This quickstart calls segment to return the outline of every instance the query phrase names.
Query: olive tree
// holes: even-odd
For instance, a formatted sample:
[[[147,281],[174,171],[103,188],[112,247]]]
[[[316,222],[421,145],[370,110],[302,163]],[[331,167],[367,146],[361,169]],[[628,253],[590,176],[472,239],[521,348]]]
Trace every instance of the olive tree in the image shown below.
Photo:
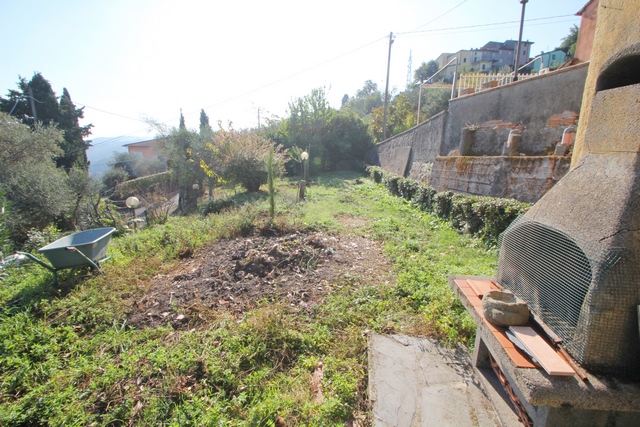
[[[4,113],[0,113],[0,189],[11,206],[11,215],[5,218],[5,226],[9,231],[14,242],[22,242],[31,228],[41,229],[64,220],[64,216],[68,215],[76,197],[69,185],[68,177],[64,170],[56,167],[55,158],[63,153],[59,146],[63,138],[62,132],[54,127],[43,126],[36,124],[33,130]]]

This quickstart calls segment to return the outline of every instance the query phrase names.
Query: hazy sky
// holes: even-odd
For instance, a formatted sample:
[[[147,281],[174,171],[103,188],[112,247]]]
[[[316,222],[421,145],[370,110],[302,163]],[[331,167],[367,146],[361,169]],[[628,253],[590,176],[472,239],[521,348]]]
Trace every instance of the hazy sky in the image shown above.
[[[424,61],[437,58],[440,53],[480,47],[489,41],[517,40],[521,6],[519,0],[366,0],[325,0],[316,2],[280,0],[260,1],[226,0],[222,1],[164,0],[0,0],[3,41],[0,50],[0,95],[16,88],[19,75],[28,79],[38,70],[50,81],[58,96],[66,86],[77,106],[86,105],[84,124],[93,123],[93,137],[110,137],[120,135],[147,135],[145,116],[177,126],[181,107],[188,127],[197,128],[200,108],[204,108],[212,123],[233,121],[235,128],[256,127],[259,117],[286,116],[289,101],[322,86],[327,88],[331,105],[337,109],[344,94],[352,95],[370,79],[384,91],[390,31],[396,35],[391,54],[390,87],[400,91],[406,86],[410,53],[414,70]],[[588,0],[531,0],[526,6],[525,26],[523,39],[533,41],[532,55],[558,46],[573,24],[579,24],[579,17],[573,16]]]

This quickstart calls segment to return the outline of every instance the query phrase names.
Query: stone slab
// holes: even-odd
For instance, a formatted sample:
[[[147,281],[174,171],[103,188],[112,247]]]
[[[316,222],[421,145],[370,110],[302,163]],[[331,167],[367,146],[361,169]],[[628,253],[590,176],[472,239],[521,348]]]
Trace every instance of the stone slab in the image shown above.
[[[372,334],[369,340],[369,393],[373,408],[373,424],[379,427],[402,426],[453,426],[457,427],[476,426],[516,426],[520,425],[503,392],[498,384],[487,379],[492,374],[474,369],[465,350],[454,351],[439,345],[436,341],[400,335],[386,335]]]

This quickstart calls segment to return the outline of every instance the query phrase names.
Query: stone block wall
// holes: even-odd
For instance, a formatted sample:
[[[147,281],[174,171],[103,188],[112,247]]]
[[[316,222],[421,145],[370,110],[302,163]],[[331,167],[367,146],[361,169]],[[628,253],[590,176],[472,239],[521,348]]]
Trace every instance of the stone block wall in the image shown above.
[[[500,156],[482,157],[452,156],[446,157],[442,156],[435,159],[429,184],[440,192],[448,190],[466,194],[516,199],[525,202],[534,203],[568,172],[571,161],[570,157],[550,156],[524,156],[512,157]]]

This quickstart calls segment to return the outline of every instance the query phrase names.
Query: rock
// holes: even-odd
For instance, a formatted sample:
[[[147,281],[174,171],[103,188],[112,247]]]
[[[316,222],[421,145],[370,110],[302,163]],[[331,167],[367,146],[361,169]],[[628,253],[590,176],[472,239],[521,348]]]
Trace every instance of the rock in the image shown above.
[[[528,324],[529,314],[529,310],[527,304],[523,301],[519,299],[511,292],[493,290],[484,294],[482,301],[483,314],[488,321],[496,325],[503,326],[520,326]]]

